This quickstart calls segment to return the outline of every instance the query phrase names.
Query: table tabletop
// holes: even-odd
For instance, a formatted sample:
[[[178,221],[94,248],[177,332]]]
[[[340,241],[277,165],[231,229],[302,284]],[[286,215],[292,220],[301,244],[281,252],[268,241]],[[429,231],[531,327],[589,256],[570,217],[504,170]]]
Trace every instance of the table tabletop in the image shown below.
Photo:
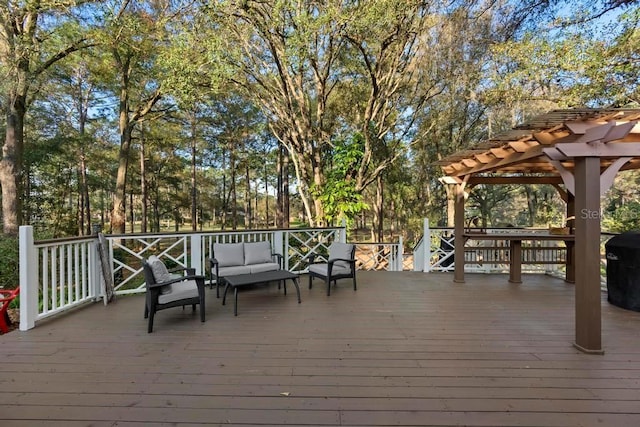
[[[279,280],[297,279],[299,275],[286,270],[273,270],[269,271],[228,276],[225,277],[226,282],[233,287],[260,283]]]

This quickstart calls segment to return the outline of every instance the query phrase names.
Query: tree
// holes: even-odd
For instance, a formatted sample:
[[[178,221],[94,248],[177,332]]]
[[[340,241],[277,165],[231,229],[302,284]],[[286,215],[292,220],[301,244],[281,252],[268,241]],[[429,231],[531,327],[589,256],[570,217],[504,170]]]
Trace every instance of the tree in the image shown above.
[[[127,176],[130,158],[133,131],[141,122],[161,117],[167,111],[162,109],[154,110],[162,95],[161,79],[156,62],[165,41],[167,20],[174,17],[171,5],[164,2],[132,2],[128,0],[119,0],[114,3],[105,5],[104,18],[105,22],[101,38],[101,47],[107,50],[111,56],[113,72],[113,85],[118,101],[118,123],[120,147],[113,209],[111,217],[111,227],[114,232],[124,233],[125,229]]]
[[[2,203],[3,233],[16,235],[22,222],[24,139],[25,115],[32,100],[29,96],[36,95],[38,86],[46,73],[53,65],[79,50],[91,46],[81,29],[75,12],[77,6],[89,2],[64,0],[43,2],[34,0],[22,2],[7,2],[0,10],[0,61],[2,74],[6,125],[2,157],[0,164],[0,184],[2,188]]]
[[[208,55],[220,58],[235,71],[228,76],[267,116],[273,133],[289,152],[298,182],[298,190],[311,223],[323,223],[326,219],[323,203],[319,195],[326,184],[325,166],[336,141],[344,134],[358,132],[364,137],[363,154],[358,165],[353,168],[356,192],[361,192],[402,153],[412,130],[412,119],[404,114],[412,110],[409,105],[421,102],[432,95],[416,88],[422,76],[415,65],[424,55],[419,42],[427,16],[425,2],[392,0],[346,4],[339,1],[288,0],[271,3],[253,1],[235,2],[226,0],[208,8],[212,19],[210,38],[217,40],[211,44],[219,53]],[[220,55],[221,49],[228,54]]]

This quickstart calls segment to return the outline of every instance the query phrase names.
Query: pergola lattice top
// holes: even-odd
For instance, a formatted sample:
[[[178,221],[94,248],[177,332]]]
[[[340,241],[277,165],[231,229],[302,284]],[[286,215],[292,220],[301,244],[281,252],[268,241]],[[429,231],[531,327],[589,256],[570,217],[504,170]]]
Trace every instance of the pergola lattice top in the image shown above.
[[[626,124],[640,120],[640,109],[618,109],[581,109],[557,110],[538,116],[524,124],[482,142],[470,148],[451,155],[437,162],[447,176],[460,178],[474,176],[476,182],[483,182],[479,178],[499,175],[512,177],[535,176],[560,177],[562,168],[571,172],[574,167],[573,158],[576,150],[586,142],[592,144],[588,148],[593,149],[593,138],[602,140],[607,135],[597,135],[591,131],[591,141],[584,141],[584,135],[594,128],[609,124],[613,128],[606,142],[638,142],[640,138],[640,126],[634,123],[628,126],[632,129],[620,139],[610,139],[621,132],[615,132],[616,125]],[[625,150],[606,150],[599,147],[597,155],[601,158],[602,171],[606,169],[621,156],[625,155]],[[562,152],[554,152],[555,147],[574,143],[573,155],[562,155]],[[640,158],[632,158],[627,161],[621,170],[640,168]]]

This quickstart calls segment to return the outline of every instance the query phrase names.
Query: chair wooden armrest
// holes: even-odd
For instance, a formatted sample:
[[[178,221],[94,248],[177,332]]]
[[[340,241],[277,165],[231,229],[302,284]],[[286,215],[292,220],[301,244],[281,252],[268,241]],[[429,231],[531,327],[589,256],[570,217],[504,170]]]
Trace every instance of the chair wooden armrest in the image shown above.
[[[177,267],[170,270],[168,271],[171,273],[175,273],[184,272],[188,275],[195,275],[195,268],[189,267]]]

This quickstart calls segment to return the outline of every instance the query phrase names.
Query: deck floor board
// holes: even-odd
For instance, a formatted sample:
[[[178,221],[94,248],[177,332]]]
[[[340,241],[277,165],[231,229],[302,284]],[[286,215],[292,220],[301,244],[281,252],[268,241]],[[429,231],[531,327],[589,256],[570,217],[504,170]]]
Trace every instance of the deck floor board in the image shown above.
[[[233,304],[222,306],[214,291],[207,292],[207,321],[202,324],[190,308],[159,311],[152,334],[146,333],[142,296],[120,297],[108,307],[97,304],[42,322],[28,332],[14,331],[0,337],[0,425],[7,426],[45,425],[52,426],[232,425],[237,427],[297,425],[304,426],[426,426],[430,425],[505,426],[640,426],[640,314],[610,305],[602,295],[602,322],[604,355],[584,355],[572,346],[574,335],[574,287],[560,280],[542,275],[525,275],[522,285],[509,284],[505,275],[467,275],[465,284],[454,284],[450,274],[359,272],[357,293],[352,291],[349,280],[340,281],[330,297],[319,280],[310,291],[305,277],[301,281],[302,304],[297,303],[294,292],[284,296],[274,284],[239,292],[238,317],[233,316]]]

